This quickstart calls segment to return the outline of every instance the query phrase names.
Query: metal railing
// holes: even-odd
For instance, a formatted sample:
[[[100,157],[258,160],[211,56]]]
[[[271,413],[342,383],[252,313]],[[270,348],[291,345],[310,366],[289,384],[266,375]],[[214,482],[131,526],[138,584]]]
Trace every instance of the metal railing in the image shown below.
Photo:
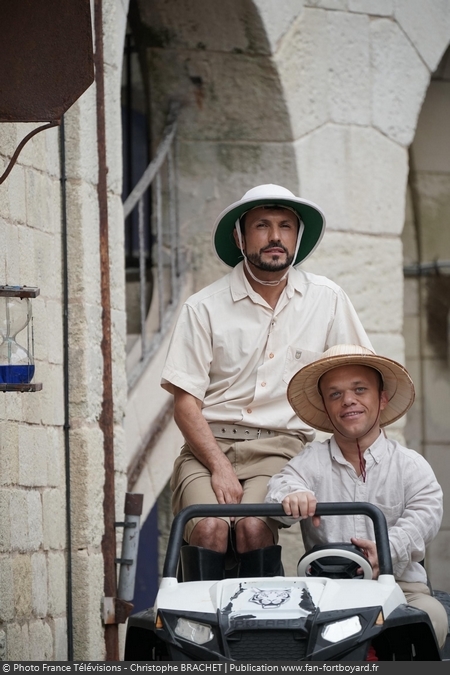
[[[411,263],[411,264],[403,266],[404,276],[409,277],[436,276],[442,273],[449,275],[450,273],[450,261],[440,260],[439,261]]]
[[[154,355],[172,322],[181,292],[181,277],[179,247],[179,229],[176,188],[177,184],[176,149],[177,111],[172,109],[160,144],[153,159],[132,191],[123,203],[124,219],[128,218],[137,207],[138,217],[139,273],[140,343],[139,357],[128,374],[128,387],[132,388]],[[147,193],[152,205],[152,268],[156,271],[155,285],[150,309],[147,313],[147,256],[145,236],[145,224],[144,203]],[[152,314],[153,323],[148,320]]]

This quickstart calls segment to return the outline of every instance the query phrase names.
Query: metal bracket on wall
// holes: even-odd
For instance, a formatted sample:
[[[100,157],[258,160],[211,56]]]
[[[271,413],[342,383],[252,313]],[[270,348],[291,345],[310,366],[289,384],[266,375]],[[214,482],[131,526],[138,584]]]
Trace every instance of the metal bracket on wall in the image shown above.
[[[106,625],[124,623],[126,622],[134,607],[133,603],[131,603],[116,597],[103,597],[102,612],[103,623]]]
[[[60,125],[61,120],[56,120],[35,129],[25,136],[19,144],[11,158],[11,159],[5,171],[0,177],[0,185],[4,182],[8,176],[17,160],[20,153],[23,148],[30,139],[34,136],[41,131],[43,131]]]
[[[134,594],[134,590],[140,527],[140,517],[142,513],[143,499],[143,494],[131,493],[126,493],[124,510],[125,520],[115,522],[114,527],[124,528],[121,557],[114,558],[114,563],[120,565],[119,583],[117,590],[117,597],[103,597],[103,605],[102,610],[104,625],[125,623],[131,613],[134,606],[132,602]]]
[[[24,145],[35,135],[41,131],[60,125],[63,115],[94,81],[94,72],[91,9],[91,0],[41,0],[34,2],[27,0],[14,0],[14,2],[0,3],[0,24],[2,28],[2,66],[0,70],[0,123],[19,123],[23,122],[46,123],[30,132],[19,144],[0,180],[0,185],[8,177]]]

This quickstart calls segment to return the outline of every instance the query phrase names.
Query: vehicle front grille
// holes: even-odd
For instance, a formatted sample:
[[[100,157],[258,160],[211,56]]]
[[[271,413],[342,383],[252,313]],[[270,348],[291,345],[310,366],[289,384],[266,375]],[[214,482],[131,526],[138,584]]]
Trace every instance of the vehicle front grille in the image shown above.
[[[254,630],[237,631],[232,633],[227,636],[227,641],[231,657],[236,660],[297,660],[303,658],[306,654],[307,641],[305,636],[301,632],[292,630]]]

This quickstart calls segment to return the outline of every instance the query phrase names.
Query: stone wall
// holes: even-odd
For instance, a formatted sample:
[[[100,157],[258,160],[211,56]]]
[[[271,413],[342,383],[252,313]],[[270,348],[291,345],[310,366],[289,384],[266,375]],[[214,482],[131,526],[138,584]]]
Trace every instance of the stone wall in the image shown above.
[[[138,0],[145,25],[146,55],[152,98],[154,144],[158,139],[172,99],[181,103],[178,146],[179,170],[179,207],[185,256],[190,260],[195,290],[227,271],[211,254],[210,229],[219,211],[257,183],[277,182],[320,204],[328,218],[328,230],[320,247],[304,267],[333,278],[348,292],[378,351],[404,361],[402,243],[409,150],[430,79],[450,41],[450,6],[446,0],[287,0],[282,6],[273,0],[219,2],[213,14],[207,0]],[[0,284],[38,285],[42,292],[34,302],[36,379],[44,384],[42,392],[0,395],[0,651],[5,642],[5,659],[67,659],[67,527],[64,425],[62,243],[59,131],[54,128],[33,138],[0,190]],[[103,593],[103,438],[99,425],[102,397],[101,317],[97,182],[98,178],[95,86],[91,87],[65,115],[69,276],[69,418],[73,628],[75,659],[100,659],[105,656],[101,604]],[[111,281],[116,496],[116,519],[122,519],[130,441],[145,442],[149,426],[142,403],[124,430],[123,417],[127,402],[125,363],[125,308],[121,182],[120,84],[124,33],[128,8],[126,0],[104,1],[109,233]],[[148,510],[167,481],[165,445],[154,446],[141,486],[151,494],[145,503]],[[449,560],[448,519],[431,560],[432,580],[450,591],[442,562]],[[4,165],[30,125],[1,124],[0,157]],[[428,450],[448,493],[445,451],[432,438]],[[170,429],[163,439],[179,449],[180,437]],[[437,188],[424,167],[428,197]],[[402,425],[389,432],[402,435]]]
[[[98,424],[102,401],[101,304],[100,296],[98,179],[95,84],[89,88],[65,115],[69,304],[69,431],[71,524],[72,530],[72,616],[67,616],[68,573],[65,424],[64,405],[61,168],[59,129],[41,132],[26,145],[9,177],[0,187],[0,284],[40,286],[40,295],[33,303],[36,369],[35,380],[44,384],[41,393],[1,393],[0,402],[0,643],[6,660],[67,660],[68,625],[73,619],[74,659],[103,659],[104,640],[101,610],[103,591],[103,557],[102,553],[104,461],[103,436]],[[121,199],[120,74],[127,3],[116,0],[104,1],[109,231],[111,278],[112,330],[117,520],[122,520],[126,482],[126,463],[124,459],[123,411],[126,400],[123,226]],[[0,156],[4,166],[31,124],[1,124],[0,129]]]
[[[58,131],[54,129],[38,134],[25,148],[10,175],[0,187],[0,284],[39,286],[40,294],[33,302],[36,371],[35,381],[43,383],[43,391],[34,393],[0,393],[0,628],[5,644],[4,654],[7,659],[64,659],[66,655],[66,565],[65,478],[64,474],[62,310],[60,174],[58,140]],[[0,152],[4,169],[19,142],[35,125],[9,123],[0,125]],[[26,347],[26,330],[16,339]]]

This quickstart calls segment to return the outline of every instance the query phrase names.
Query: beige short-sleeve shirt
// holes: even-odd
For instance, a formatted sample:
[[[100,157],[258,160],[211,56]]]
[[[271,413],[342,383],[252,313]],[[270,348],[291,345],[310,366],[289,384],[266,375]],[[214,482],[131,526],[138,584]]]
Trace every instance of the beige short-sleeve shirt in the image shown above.
[[[294,268],[290,270],[288,281],[274,309],[249,285],[240,262],[229,274],[189,298],[183,306],[172,337],[162,375],[161,385],[171,393],[175,385],[203,401],[203,414],[208,422],[225,422],[303,435],[309,440],[314,439],[314,431],[298,419],[288,402],[286,392],[289,381],[300,368],[319,357],[328,348],[339,343],[358,344],[373,349],[369,340],[349,299],[342,289],[329,279]]]

